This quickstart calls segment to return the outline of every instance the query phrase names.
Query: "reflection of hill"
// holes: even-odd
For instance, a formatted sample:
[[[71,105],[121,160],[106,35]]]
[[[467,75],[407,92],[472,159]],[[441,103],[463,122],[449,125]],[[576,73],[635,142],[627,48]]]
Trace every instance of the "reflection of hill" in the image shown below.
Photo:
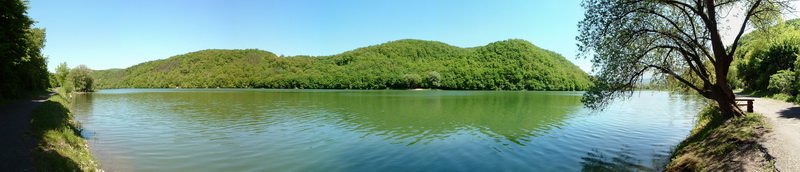
[[[424,143],[456,134],[468,134],[475,135],[481,133],[494,138],[497,142],[510,141],[521,145],[528,139],[548,130],[552,127],[561,126],[569,113],[580,107],[579,96],[561,95],[551,95],[554,93],[534,92],[462,92],[440,91],[412,92],[390,91],[368,92],[354,92],[348,93],[343,96],[333,96],[338,100],[324,100],[326,107],[335,108],[345,126],[353,126],[354,131],[365,131],[369,134],[377,134],[387,139],[396,140],[413,144],[420,142]]]
[[[113,89],[102,94],[110,102],[126,102],[134,107],[148,107],[124,118],[134,118],[152,122],[156,125],[176,127],[177,129],[210,134],[218,134],[222,138],[229,131],[263,132],[263,127],[277,125],[294,128],[313,127],[312,125],[333,125],[348,131],[360,132],[367,136],[389,140],[397,143],[410,144],[425,143],[435,140],[458,135],[485,135],[498,142],[511,142],[522,145],[531,138],[546,132],[552,128],[561,126],[570,113],[581,107],[579,94],[544,92],[498,92],[476,91],[366,91],[332,90],[272,90],[268,91],[224,89],[220,90],[187,90],[136,90],[132,93],[114,95]],[[159,121],[152,121],[147,119],[163,119]]]
[[[637,92],[633,98],[610,107],[598,115],[587,115],[580,105],[580,92],[427,91],[365,90],[276,90],[230,89],[124,89],[120,90],[102,90],[98,93],[79,95],[76,101],[76,116],[86,128],[97,134],[91,143],[93,149],[106,151],[103,164],[113,167],[141,169],[145,171],[159,170],[180,171],[237,171],[230,169],[214,169],[207,166],[224,162],[238,169],[251,168],[260,171],[528,171],[578,171],[583,167],[587,170],[648,170],[663,167],[663,160],[669,161],[669,147],[680,141],[694,124],[691,117],[702,104],[680,99],[688,96],[670,96],[664,92]],[[187,169],[177,169],[173,164],[186,164]],[[113,162],[135,162],[135,166]]]

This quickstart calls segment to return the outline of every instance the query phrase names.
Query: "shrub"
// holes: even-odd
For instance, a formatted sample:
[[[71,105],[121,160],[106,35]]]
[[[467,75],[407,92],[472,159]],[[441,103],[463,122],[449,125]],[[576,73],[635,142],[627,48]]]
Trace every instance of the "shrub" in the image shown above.
[[[427,73],[426,81],[428,82],[428,86],[432,88],[437,88],[441,85],[442,77],[439,73],[435,71],[432,71]]]
[[[67,76],[67,81],[65,85],[66,92],[78,91],[79,92],[90,92],[94,90],[94,80],[92,76],[92,70],[84,65],[80,65],[70,71]]]
[[[403,76],[403,80],[406,84],[408,88],[417,88],[422,81],[422,77],[416,74],[406,74],[404,75]]]
[[[792,95],[796,92],[797,89],[794,86],[796,82],[796,77],[794,72],[789,70],[780,70],[775,74],[770,76],[770,78],[769,82],[768,89],[781,93]]]
[[[771,96],[769,97],[778,100],[789,102],[793,102],[795,98],[793,96],[786,94],[782,93],[778,93]]]

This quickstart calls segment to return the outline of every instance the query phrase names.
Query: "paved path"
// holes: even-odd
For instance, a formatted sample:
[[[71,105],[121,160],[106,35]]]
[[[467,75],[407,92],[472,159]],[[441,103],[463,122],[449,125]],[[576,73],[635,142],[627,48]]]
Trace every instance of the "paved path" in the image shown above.
[[[755,99],[754,104],[754,112],[759,113],[765,116],[767,122],[773,129],[768,133],[758,142],[767,148],[768,153],[775,157],[776,162],[775,165],[779,171],[788,172],[800,172],[800,106],[785,102],[769,99],[760,98],[756,97],[739,95],[739,98],[750,98]]]
[[[0,171],[35,171],[32,162],[32,151],[35,146],[35,142],[31,137],[28,129],[31,117],[31,112],[49,97],[52,93],[50,95],[38,97],[31,100],[20,101],[16,103],[3,105],[0,108]]]

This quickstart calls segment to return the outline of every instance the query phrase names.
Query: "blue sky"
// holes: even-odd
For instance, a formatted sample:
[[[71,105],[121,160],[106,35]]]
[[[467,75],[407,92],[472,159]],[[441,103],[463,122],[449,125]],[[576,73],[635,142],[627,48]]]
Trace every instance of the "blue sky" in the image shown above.
[[[175,0],[165,1],[148,0],[126,1],[65,1],[55,0],[47,1],[31,0],[28,14],[38,22],[35,26],[47,28],[47,42],[43,53],[49,57],[48,67],[52,71],[60,62],[67,62],[70,67],[84,64],[93,69],[123,68],[144,62],[205,49],[238,49],[255,48],[289,56],[298,55],[331,55],[366,46],[378,44],[400,39],[416,39],[440,41],[454,46],[465,47],[481,46],[492,42],[515,38],[527,40],[540,47],[558,52],[588,70],[590,66],[588,60],[575,60],[576,47],[577,23],[584,15],[578,1],[523,0],[501,1],[474,1],[454,0],[450,1],[404,0],[358,1],[354,0],[334,1],[312,1],[306,0],[272,1]]]
[[[140,63],[205,49],[241,49],[254,48],[288,56],[301,55],[319,56],[336,54],[361,47],[402,39],[434,40],[461,47],[481,46],[492,42],[509,39],[524,39],[538,46],[561,54],[587,72],[592,67],[588,59],[576,59],[577,50],[575,38],[578,34],[577,24],[583,17],[584,12],[578,0],[505,0],[499,1],[447,0],[381,0],[377,1],[357,0],[327,1],[295,0],[280,1],[276,0],[168,0],[105,1],[97,0],[65,1],[59,0],[31,0],[28,15],[38,22],[35,27],[47,28],[47,42],[43,53],[50,58],[48,66],[51,72],[60,62],[67,62],[70,67],[84,64],[93,69],[125,68]]]

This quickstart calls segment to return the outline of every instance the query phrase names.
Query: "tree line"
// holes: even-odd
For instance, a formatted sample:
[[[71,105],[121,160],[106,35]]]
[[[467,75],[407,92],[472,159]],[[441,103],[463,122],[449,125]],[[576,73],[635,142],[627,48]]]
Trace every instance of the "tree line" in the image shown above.
[[[730,84],[740,86],[750,92],[760,92],[760,94],[775,94],[782,99],[800,103],[797,97],[800,89],[800,59],[797,58],[800,56],[800,19],[794,19],[779,24],[758,30],[744,36],[741,46],[742,51],[737,54],[736,71],[734,74],[738,77],[737,81]]]
[[[3,26],[0,29],[0,99],[19,99],[44,90],[50,87],[49,73],[46,64],[47,59],[42,55],[41,51],[44,46],[45,40],[45,29],[39,28],[32,28],[34,21],[26,15],[27,6],[25,2],[17,0],[11,0],[9,1],[3,1],[0,5],[0,22]]]
[[[66,61],[58,66],[57,65],[56,72],[53,76],[54,86],[58,86],[63,89],[64,89],[66,93],[75,92],[90,92],[94,91],[94,78],[92,74],[93,70],[84,65],[80,65],[72,69],[68,69]]]
[[[42,28],[32,28],[35,21],[26,15],[28,7],[26,2],[18,0],[8,0],[4,1],[0,1],[0,21],[3,25],[0,29],[0,99],[11,100],[25,98],[39,94],[50,88],[55,87],[64,86],[70,92],[74,90],[84,92],[93,90],[92,83],[91,69],[83,65],[70,70],[64,62],[57,69],[57,73],[53,74],[47,71],[47,58],[42,54],[42,50],[45,46],[46,38],[46,29]]]
[[[330,56],[278,56],[270,52],[255,49],[237,50],[223,50],[215,49],[198,51],[143,63],[124,69],[115,69],[94,71],[93,75],[97,80],[97,88],[253,88],[341,89],[401,89],[424,88],[469,90],[584,90],[591,86],[590,76],[557,53],[539,48],[527,41],[515,39],[495,42],[484,46],[465,48],[456,47],[439,42],[405,39],[361,48]]]

